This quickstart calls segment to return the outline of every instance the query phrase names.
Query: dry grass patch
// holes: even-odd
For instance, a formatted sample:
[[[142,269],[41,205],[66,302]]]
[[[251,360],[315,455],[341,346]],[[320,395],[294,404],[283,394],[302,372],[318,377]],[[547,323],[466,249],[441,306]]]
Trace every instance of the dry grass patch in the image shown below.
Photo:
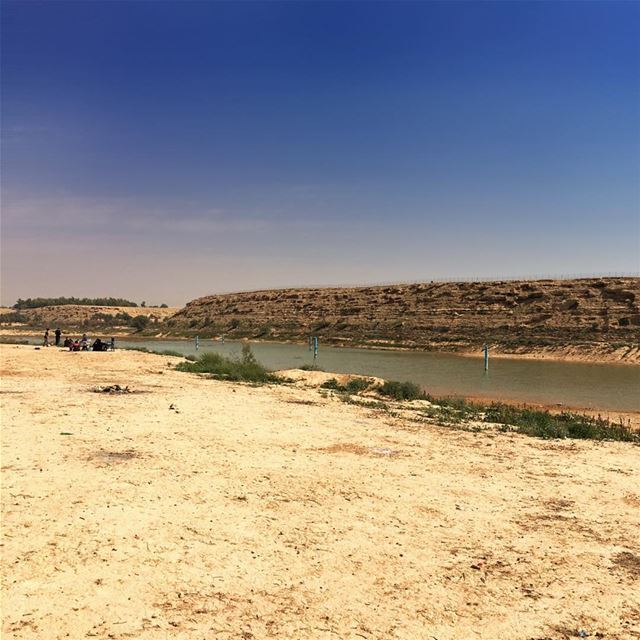
[[[366,447],[361,445],[350,443],[336,443],[336,444],[314,450],[326,453],[350,453],[363,456],[384,457],[397,457],[405,455],[401,451],[395,450],[385,447]]]
[[[127,449],[129,450],[120,451],[100,450],[87,457],[87,461],[110,464],[116,464],[130,461],[131,460],[144,457],[133,449]],[[105,466],[104,464],[100,466]]]

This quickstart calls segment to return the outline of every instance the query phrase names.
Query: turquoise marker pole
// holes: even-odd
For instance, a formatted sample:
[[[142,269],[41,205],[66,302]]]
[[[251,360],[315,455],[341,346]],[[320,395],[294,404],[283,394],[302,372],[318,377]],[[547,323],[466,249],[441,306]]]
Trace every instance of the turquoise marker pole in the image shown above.
[[[198,351],[199,349],[199,336],[196,336],[195,339],[195,350]]]
[[[315,361],[318,355],[318,338],[316,335],[313,339],[314,360]]]
[[[489,367],[489,348],[487,344],[484,344],[483,348],[484,354],[484,368],[485,372],[488,371]]]

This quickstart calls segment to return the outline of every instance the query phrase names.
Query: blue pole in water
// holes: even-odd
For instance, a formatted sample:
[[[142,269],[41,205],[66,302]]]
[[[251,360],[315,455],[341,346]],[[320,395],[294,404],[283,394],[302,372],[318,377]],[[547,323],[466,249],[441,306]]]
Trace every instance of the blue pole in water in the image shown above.
[[[483,348],[484,354],[484,370],[488,372],[489,366],[489,348],[487,344],[484,344]]]
[[[318,338],[319,337],[315,336],[313,338],[313,346],[314,356],[314,360],[317,358],[318,354]]]
[[[199,336],[196,336],[195,339],[195,350],[198,351],[199,349]]]

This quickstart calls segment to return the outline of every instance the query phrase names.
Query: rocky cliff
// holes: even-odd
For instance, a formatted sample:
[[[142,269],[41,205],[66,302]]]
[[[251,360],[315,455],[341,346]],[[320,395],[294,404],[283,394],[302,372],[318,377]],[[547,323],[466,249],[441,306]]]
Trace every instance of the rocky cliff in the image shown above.
[[[310,335],[318,335],[323,342],[337,345],[468,351],[478,349],[485,341],[500,351],[518,353],[571,349],[579,355],[617,353],[616,359],[637,359],[640,348],[640,278],[595,278],[591,279],[476,282],[443,282],[367,287],[270,290],[208,296],[192,301],[165,322],[169,333],[210,337],[225,335],[229,338],[249,338],[303,341]]]

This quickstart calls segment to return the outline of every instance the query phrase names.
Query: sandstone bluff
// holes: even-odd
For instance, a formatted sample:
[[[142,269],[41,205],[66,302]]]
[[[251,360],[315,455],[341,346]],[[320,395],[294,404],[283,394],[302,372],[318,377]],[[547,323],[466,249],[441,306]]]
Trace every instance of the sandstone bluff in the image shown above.
[[[571,352],[575,355],[607,360],[638,361],[640,349],[640,278],[592,278],[569,280],[466,282],[442,282],[350,288],[308,288],[273,290],[206,296],[190,302],[166,321],[168,334],[198,334],[203,337],[254,338],[268,340],[304,341],[311,334],[320,336],[323,342],[337,345],[458,351],[478,350],[485,341],[495,349],[506,353],[562,355]]]

